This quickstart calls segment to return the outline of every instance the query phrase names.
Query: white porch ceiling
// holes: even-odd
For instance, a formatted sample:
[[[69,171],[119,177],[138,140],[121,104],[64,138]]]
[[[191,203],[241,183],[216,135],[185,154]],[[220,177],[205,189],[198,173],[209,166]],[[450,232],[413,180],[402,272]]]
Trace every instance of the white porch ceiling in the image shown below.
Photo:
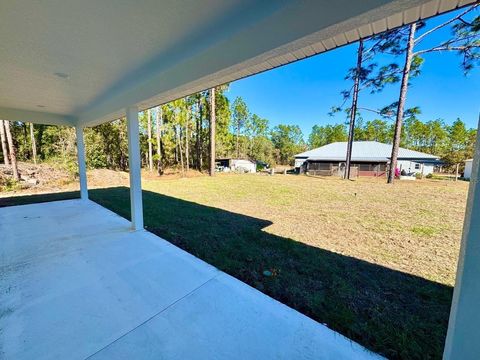
[[[102,0],[46,0],[42,1],[20,0],[0,0],[0,118],[54,124],[91,126],[124,116],[125,107],[136,105],[142,110],[217,85],[228,82],[326,51],[376,33],[475,2],[471,0],[365,0],[361,1],[339,0],[289,0],[267,1],[245,0],[142,0],[138,1]]]

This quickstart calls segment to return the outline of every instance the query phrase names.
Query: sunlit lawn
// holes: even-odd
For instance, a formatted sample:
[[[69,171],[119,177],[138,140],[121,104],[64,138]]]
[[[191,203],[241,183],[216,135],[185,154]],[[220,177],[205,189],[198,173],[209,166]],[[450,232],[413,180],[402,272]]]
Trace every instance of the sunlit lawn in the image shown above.
[[[341,254],[350,256],[448,285],[453,285],[468,188],[467,182],[439,181],[398,182],[393,186],[385,184],[383,179],[362,178],[357,181],[347,182],[334,178],[315,178],[303,176],[283,176],[227,175],[214,178],[204,177],[166,181],[144,181],[143,189],[176,198],[249,216],[271,222],[263,231]]]
[[[461,233],[468,184],[463,182],[435,181],[399,182],[393,186],[385,184],[383,180],[363,179],[351,182],[332,178],[317,178],[289,175],[225,175],[212,178],[206,177],[166,180],[147,180],[143,181],[145,222],[148,229],[260,290],[357,341],[370,349],[392,358],[441,358],[445,337]],[[125,217],[129,216],[128,187],[119,187],[91,190],[91,198]]]

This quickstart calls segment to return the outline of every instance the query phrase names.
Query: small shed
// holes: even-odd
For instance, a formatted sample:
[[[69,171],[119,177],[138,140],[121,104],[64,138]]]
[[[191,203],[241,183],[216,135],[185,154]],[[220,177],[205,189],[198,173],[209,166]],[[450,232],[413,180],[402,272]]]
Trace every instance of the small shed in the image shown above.
[[[216,159],[216,163],[220,171],[226,172],[231,171],[251,173],[256,173],[256,163],[246,159],[222,158],[224,159]]]
[[[473,161],[473,159],[469,159],[465,160],[465,166],[464,171],[463,178],[468,179],[472,178],[471,177]]]

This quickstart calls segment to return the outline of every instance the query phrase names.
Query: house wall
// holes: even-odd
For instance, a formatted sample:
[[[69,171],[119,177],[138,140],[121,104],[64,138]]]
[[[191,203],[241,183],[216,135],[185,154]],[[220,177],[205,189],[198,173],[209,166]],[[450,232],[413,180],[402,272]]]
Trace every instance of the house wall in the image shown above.
[[[294,168],[295,166],[295,168],[299,168],[303,165],[307,158],[295,158]]]
[[[352,162],[352,167],[358,168],[358,176],[386,176],[387,169],[385,163],[369,163],[365,162],[361,163],[356,162]],[[433,164],[424,164],[421,162],[409,160],[398,160],[398,167],[400,170],[404,170],[408,172],[423,174],[425,176],[433,173],[435,168]],[[340,168],[340,162],[316,161],[308,161],[307,171],[311,171],[322,172],[323,175],[329,175],[325,172],[333,167]],[[306,162],[306,158],[295,158],[295,167],[299,168]],[[324,165],[330,164],[330,168],[320,167],[320,163]],[[336,174],[334,171],[332,174]]]
[[[406,172],[421,173],[423,172],[423,176],[424,175],[432,174],[434,171],[434,165],[432,164],[423,164],[423,167],[421,162],[417,162],[409,160],[399,160],[397,163],[397,167],[401,170],[405,170]]]
[[[386,176],[386,163],[354,163],[351,165],[358,168],[358,176],[364,176],[381,177]]]
[[[312,161],[307,162],[307,167],[306,171],[310,174],[314,175],[327,176],[344,176],[345,162]],[[361,176],[365,176],[380,177],[386,175],[386,164],[374,162],[375,163],[365,162],[352,162],[351,167],[350,173],[352,177]]]
[[[256,164],[253,163],[253,162],[246,160],[238,160],[232,159],[231,162],[231,170],[237,170],[243,169],[250,173],[255,173],[256,171]]]

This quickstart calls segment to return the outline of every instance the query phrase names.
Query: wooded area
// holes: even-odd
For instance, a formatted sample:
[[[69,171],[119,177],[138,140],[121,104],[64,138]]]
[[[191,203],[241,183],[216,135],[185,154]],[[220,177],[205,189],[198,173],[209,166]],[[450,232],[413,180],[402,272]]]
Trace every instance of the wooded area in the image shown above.
[[[176,167],[179,171],[191,169],[209,171],[210,143],[210,121],[207,104],[208,94],[198,94],[194,103],[184,99],[141,113],[141,149],[143,166],[161,174],[166,167]],[[272,164],[291,164],[294,155],[308,148],[315,148],[336,141],[347,141],[348,129],[346,124],[314,125],[306,143],[299,126],[279,125],[269,129],[267,120],[254,115],[248,116],[240,128],[237,153],[237,123],[230,118],[231,110],[228,100],[223,94],[223,90],[217,91],[216,157],[244,157]],[[460,118],[451,125],[440,119],[423,122],[416,117],[406,118],[402,131],[402,147],[439,155],[448,164],[453,165],[473,156],[476,133],[476,129],[468,128]],[[75,132],[73,128],[4,121],[9,127],[15,156],[11,156],[12,160],[56,162],[72,172],[76,172]],[[88,168],[107,168],[121,170],[128,170],[128,149],[125,120],[123,119],[84,130],[87,164]],[[393,137],[394,125],[391,121],[380,119],[365,122],[360,117],[356,123],[354,140],[368,140],[389,143]],[[6,152],[10,142],[2,135],[2,154]],[[2,155],[2,161],[9,166],[10,160]]]

